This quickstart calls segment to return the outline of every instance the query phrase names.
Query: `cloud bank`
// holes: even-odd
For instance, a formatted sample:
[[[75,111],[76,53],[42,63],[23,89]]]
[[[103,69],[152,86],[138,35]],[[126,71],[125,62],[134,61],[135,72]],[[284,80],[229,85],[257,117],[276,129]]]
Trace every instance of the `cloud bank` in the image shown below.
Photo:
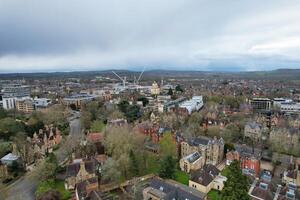
[[[22,1],[16,0],[0,1],[0,72],[68,71],[79,70],[126,69],[143,67],[159,69],[222,70],[264,70],[280,68],[300,68],[300,1],[273,0],[262,2],[258,0],[246,1],[188,0],[111,0],[107,1],[101,0],[46,0],[42,1],[32,0]]]

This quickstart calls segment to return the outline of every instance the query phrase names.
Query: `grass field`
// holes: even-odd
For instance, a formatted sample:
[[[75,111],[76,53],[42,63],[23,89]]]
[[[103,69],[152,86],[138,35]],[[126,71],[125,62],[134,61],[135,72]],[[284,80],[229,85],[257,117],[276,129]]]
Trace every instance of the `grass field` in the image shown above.
[[[189,175],[182,171],[178,170],[175,172],[175,179],[176,181],[181,183],[185,185],[188,185],[189,181]]]
[[[229,169],[227,165],[221,172],[221,176],[222,175],[226,177],[227,177],[228,173],[229,173]]]
[[[219,193],[218,195],[219,191],[217,190],[212,189],[207,195],[208,196],[208,200],[217,200],[221,199],[219,197]]]
[[[71,195],[71,193],[70,192],[65,190],[64,183],[64,181],[60,180],[47,180],[49,181],[44,181],[39,184],[36,192],[36,196],[39,197],[43,194],[51,190],[55,190],[59,191],[59,192],[61,196],[61,200],[66,200],[70,199]]]

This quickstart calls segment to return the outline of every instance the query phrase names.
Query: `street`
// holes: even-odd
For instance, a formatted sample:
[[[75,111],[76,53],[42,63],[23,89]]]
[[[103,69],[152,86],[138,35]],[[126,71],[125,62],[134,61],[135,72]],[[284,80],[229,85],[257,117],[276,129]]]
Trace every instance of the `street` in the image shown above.
[[[35,175],[34,177],[34,173],[35,167],[32,172],[28,172],[22,177],[5,188],[1,189],[0,187],[0,200],[5,200],[3,199],[12,200],[34,200],[35,198],[34,193],[38,184],[39,180]],[[76,112],[78,113],[73,113],[74,118],[73,116],[69,119],[70,125],[70,133],[69,135],[61,146],[55,153],[59,162],[61,162],[65,160],[68,155],[67,149],[70,147],[75,140],[76,139],[80,138],[82,133],[81,131],[80,118],[80,113]]]

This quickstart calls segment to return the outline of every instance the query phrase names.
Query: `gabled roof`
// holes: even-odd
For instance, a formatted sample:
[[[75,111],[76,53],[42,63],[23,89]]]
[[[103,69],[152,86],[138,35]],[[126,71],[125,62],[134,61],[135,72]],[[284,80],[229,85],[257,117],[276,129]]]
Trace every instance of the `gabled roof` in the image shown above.
[[[219,175],[220,171],[215,166],[210,164],[207,164],[203,166],[204,167],[198,170],[193,173],[192,178],[191,180],[202,185],[206,186],[208,185]]]
[[[80,169],[80,162],[76,163],[73,163],[67,166],[66,169],[66,173],[67,177],[75,177],[78,173]],[[95,160],[91,160],[87,161],[81,161],[84,162],[86,171],[91,174],[94,174],[96,169],[96,165]]]

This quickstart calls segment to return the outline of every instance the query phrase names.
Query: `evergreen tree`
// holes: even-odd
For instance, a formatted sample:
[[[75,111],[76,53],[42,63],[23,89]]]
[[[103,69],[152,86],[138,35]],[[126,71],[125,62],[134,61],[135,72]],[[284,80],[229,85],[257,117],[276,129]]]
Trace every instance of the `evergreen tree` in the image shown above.
[[[130,164],[129,171],[132,176],[136,176],[139,175],[139,168],[138,161],[133,151],[131,149],[129,153]]]
[[[229,167],[229,172],[227,176],[228,180],[225,182],[223,190],[221,192],[221,199],[228,200],[248,200],[250,199],[248,193],[248,182],[246,176],[243,175],[240,167],[240,163],[237,161],[233,161]]]
[[[173,95],[173,91],[172,88],[169,88],[168,93],[168,95],[172,96]]]
[[[164,157],[160,164],[159,176],[162,178],[174,178],[175,168],[176,164],[175,161],[171,155],[169,155]]]

